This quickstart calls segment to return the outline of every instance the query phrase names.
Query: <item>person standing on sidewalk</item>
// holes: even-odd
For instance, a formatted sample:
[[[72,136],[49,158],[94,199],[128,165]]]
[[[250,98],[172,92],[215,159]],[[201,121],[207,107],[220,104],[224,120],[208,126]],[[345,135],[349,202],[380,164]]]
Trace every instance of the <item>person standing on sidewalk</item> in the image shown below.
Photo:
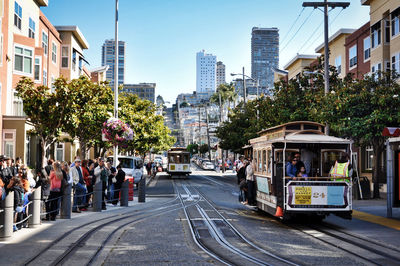
[[[53,169],[50,173],[50,194],[48,199],[49,207],[49,216],[46,215],[47,220],[50,216],[51,221],[55,221],[59,208],[60,204],[58,203],[60,202],[59,197],[61,197],[61,188],[62,180],[64,177],[60,164],[58,162],[54,162],[53,165]]]
[[[95,178],[96,176],[96,183],[101,182],[102,182],[102,209],[105,210],[106,210],[106,204],[105,191],[107,187],[108,175],[108,171],[106,167],[105,166],[104,160],[103,158],[99,158],[98,163],[100,164],[95,168],[94,173]]]
[[[78,212],[78,213],[82,210],[88,210],[82,207],[85,202],[86,186],[84,181],[83,170],[81,166],[81,160],[78,158],[76,158],[74,164],[75,162],[74,167],[70,167],[71,174],[73,178],[74,189],[75,189],[74,197],[73,212]]]
[[[113,205],[117,205],[118,201],[120,197],[121,188],[123,183],[125,180],[125,173],[122,169],[121,165],[118,165],[117,168],[117,174],[115,177],[116,181],[114,185],[115,190],[114,193],[114,199],[112,203]]]

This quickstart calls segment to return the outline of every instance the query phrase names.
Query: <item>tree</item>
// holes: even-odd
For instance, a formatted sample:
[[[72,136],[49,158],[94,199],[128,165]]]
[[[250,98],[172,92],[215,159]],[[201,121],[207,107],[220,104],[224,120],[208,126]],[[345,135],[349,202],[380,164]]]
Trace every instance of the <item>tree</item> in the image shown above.
[[[103,83],[101,84],[97,84],[90,81],[87,77],[82,76],[78,79],[71,80],[68,84],[69,92],[69,98],[73,112],[69,113],[68,122],[63,126],[63,130],[73,138],[78,138],[81,146],[81,157],[86,158],[87,151],[97,143],[98,145],[101,141],[101,131],[103,124],[111,115],[113,111],[113,95],[111,89]]]
[[[198,153],[199,145],[197,144],[189,144],[187,147],[187,149],[192,155]]]
[[[385,138],[381,135],[384,128],[390,126],[398,126],[400,119],[400,85],[396,82],[399,76],[389,72],[387,73],[381,73],[366,77],[362,80],[355,82],[349,82],[344,86],[335,90],[326,97],[321,109],[324,119],[330,123],[332,131],[339,136],[351,138],[360,146],[373,146],[374,153],[373,166],[373,181],[374,185],[373,198],[379,198],[379,178],[381,166],[381,156],[384,149],[384,144]]]
[[[67,81],[63,78],[56,79],[53,85],[55,89],[52,93],[49,88],[45,86],[35,86],[34,82],[29,78],[23,77],[16,86],[17,96],[23,100],[23,109],[29,121],[34,127],[33,133],[39,136],[41,148],[41,167],[44,167],[46,162],[45,157],[46,151],[52,144],[56,142],[61,132],[62,127],[67,123],[73,108],[69,100],[70,90]]]
[[[199,149],[200,149],[200,154],[204,155],[204,154],[208,152],[209,148],[208,149],[208,144],[202,144]]]
[[[158,151],[167,150],[175,143],[175,138],[170,136],[170,131],[164,124],[163,116],[155,115],[156,107],[154,104],[147,100],[141,100],[137,95],[125,93],[119,98],[120,118],[131,127],[134,133],[134,139],[130,141],[128,147],[121,150],[131,153],[135,151],[142,155],[151,150],[157,153]]]

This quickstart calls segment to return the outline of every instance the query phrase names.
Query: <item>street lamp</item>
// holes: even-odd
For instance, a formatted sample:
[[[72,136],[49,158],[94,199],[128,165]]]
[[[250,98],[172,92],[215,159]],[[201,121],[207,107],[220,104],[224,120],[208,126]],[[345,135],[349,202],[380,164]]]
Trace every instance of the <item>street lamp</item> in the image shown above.
[[[247,91],[246,87],[245,78],[247,78],[255,82],[256,82],[257,96],[258,99],[259,95],[259,79],[257,79],[257,80],[249,76],[244,74],[244,66],[243,69],[243,73],[241,74],[235,73],[231,73],[231,76],[234,76],[241,75],[243,79],[243,83],[244,99],[244,104],[246,104],[246,97]]]

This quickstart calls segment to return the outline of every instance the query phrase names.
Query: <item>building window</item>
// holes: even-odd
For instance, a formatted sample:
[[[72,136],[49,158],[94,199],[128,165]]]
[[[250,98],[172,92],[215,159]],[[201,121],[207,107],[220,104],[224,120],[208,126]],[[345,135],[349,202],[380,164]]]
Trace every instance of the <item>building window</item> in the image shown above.
[[[29,49],[16,46],[15,45],[14,56],[14,70],[17,71],[23,72],[28,74],[32,74],[33,53],[34,52],[30,49]]]
[[[45,86],[49,85],[47,83],[47,70],[45,69],[43,69],[43,85]]]
[[[363,44],[364,42],[364,61],[368,60],[370,58],[371,54],[371,41],[370,37],[366,37],[368,38],[365,38]]]
[[[51,76],[51,85],[50,83],[51,89],[51,93],[54,93],[55,92],[55,88],[54,84],[55,80],[54,76]]]
[[[14,25],[19,29],[21,29],[22,13],[22,8],[15,0],[14,20]]]
[[[29,38],[33,38],[34,40],[35,36],[35,23],[32,18],[29,18],[29,32],[28,34]]]
[[[22,99],[18,97],[16,92],[14,92],[13,103],[13,115],[16,116],[25,116],[23,109],[23,103]]]
[[[2,153],[7,157],[15,159],[16,138],[16,130],[14,129],[9,130],[5,129],[3,131],[3,149]]]
[[[400,53],[398,53],[393,55],[391,61],[392,65],[391,69],[395,71],[396,71],[396,73],[400,74]]]
[[[381,26],[380,22],[377,22],[376,24],[371,27],[371,36],[372,48],[375,48],[381,44]]]
[[[58,161],[62,161],[60,162],[64,161],[64,150],[65,144],[63,143],[56,143],[55,156],[55,160]]]
[[[35,62],[34,75],[34,79],[36,82],[40,82],[41,78],[40,76],[41,70],[41,57],[35,57]]]
[[[42,47],[44,50],[44,55],[47,56],[48,54],[48,35],[44,32],[42,32]]]
[[[371,71],[374,76],[375,79],[378,79],[380,77],[382,69],[382,64],[380,63],[375,64],[377,65],[372,66]]]
[[[52,61],[55,65],[57,61],[57,46],[53,41],[52,46]]]
[[[67,46],[62,46],[61,59],[62,60],[61,63],[61,67],[66,68],[68,68],[69,50],[69,47]]]
[[[76,52],[77,51],[73,50],[72,59],[72,67],[75,72],[76,66]]]
[[[335,66],[337,70],[338,74],[341,74],[341,61],[342,63],[341,59],[341,56],[339,56],[335,58]]]
[[[365,170],[372,170],[373,166],[373,160],[374,156],[373,151],[373,147],[371,146],[367,146],[365,150],[365,162],[364,160]]]
[[[392,34],[390,35],[394,36],[398,35],[400,32],[400,7],[396,9],[396,10],[392,12],[391,16]]]
[[[352,46],[349,50],[349,68],[351,68],[356,65],[357,65],[357,45]]]

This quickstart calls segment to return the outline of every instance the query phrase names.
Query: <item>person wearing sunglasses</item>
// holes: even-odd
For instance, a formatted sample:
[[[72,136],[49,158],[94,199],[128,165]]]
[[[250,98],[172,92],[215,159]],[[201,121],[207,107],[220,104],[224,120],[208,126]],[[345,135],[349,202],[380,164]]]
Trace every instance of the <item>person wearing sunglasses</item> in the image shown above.
[[[296,164],[297,166],[298,159],[297,159],[294,157],[290,156],[288,161],[286,165],[286,175],[293,178],[294,179],[296,179],[297,168]]]

